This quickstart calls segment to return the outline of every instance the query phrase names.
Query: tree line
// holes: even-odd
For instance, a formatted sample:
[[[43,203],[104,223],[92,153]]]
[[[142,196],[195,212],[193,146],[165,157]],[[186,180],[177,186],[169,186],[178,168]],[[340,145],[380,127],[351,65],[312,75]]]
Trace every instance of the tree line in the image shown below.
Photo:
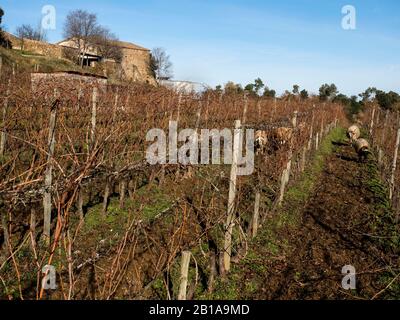
[[[344,106],[348,114],[356,114],[364,110],[365,106],[370,102],[376,102],[383,110],[400,111],[400,95],[395,91],[386,92],[373,87],[367,89],[358,95],[348,96],[340,92],[335,84],[323,84],[319,89],[318,97],[320,101],[324,102],[328,101],[340,103]],[[240,84],[229,81],[223,86],[218,84],[215,88],[214,91],[227,94],[245,94],[255,97],[278,98],[275,90],[271,89],[258,77],[253,83],[249,83],[244,87]],[[285,91],[280,98],[299,98],[303,100],[309,99],[310,95],[308,91],[304,89],[300,91],[300,85],[293,85],[293,89]]]
[[[223,92],[226,94],[238,94],[245,93],[253,97],[258,97],[277,98],[277,92],[265,85],[261,78],[256,78],[253,83],[249,83],[244,87],[240,84],[229,81],[223,86],[218,84],[215,88],[215,91],[219,92]],[[293,85],[292,91],[286,90],[281,97],[284,98],[297,97],[303,99],[308,99],[309,95],[308,91],[304,89],[300,91],[300,85]]]

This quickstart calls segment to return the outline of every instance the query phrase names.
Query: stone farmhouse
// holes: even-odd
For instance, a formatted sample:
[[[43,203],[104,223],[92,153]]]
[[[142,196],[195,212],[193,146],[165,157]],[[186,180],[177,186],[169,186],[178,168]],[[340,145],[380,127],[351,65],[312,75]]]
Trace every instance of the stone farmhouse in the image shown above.
[[[129,42],[115,41],[114,45],[121,48],[123,54],[120,66],[121,72],[121,76],[128,81],[142,82],[152,84],[156,84],[156,81],[149,68],[150,60],[150,50]],[[55,58],[62,59],[66,57],[65,53],[68,48],[77,50],[77,43],[71,39],[67,39],[55,44],[26,39],[22,42],[18,37],[8,33],[7,36],[11,42],[13,49],[22,50],[38,54]],[[108,65],[118,65],[115,61],[103,58],[94,47],[89,46],[89,50],[84,57],[84,65],[88,67],[95,67],[97,64],[102,62]]]
[[[150,50],[129,42],[117,41],[113,41],[114,45],[121,48],[123,56],[122,55],[121,67],[123,75],[127,80],[152,83],[154,85],[155,80],[151,73],[149,68],[150,60]],[[84,65],[89,66],[94,66],[100,62],[113,63],[113,60],[105,59],[100,55],[94,46],[90,46],[84,56]],[[67,39],[55,44],[61,47],[66,48],[77,49],[77,42],[73,39]]]

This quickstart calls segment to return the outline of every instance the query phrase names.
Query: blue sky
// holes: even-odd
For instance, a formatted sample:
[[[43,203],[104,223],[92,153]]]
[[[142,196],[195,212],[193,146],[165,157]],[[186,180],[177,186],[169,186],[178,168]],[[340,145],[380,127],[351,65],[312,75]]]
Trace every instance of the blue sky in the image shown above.
[[[61,41],[65,16],[72,9],[84,9],[98,14],[100,23],[109,27],[123,40],[133,42],[148,48],[164,47],[171,56],[176,79],[203,82],[213,86],[225,83],[230,80],[244,84],[251,82],[259,76],[267,85],[280,93],[296,84],[313,92],[317,92],[320,85],[327,82],[336,84],[341,92],[348,94],[357,94],[372,85],[384,90],[400,91],[400,0],[282,0],[278,1],[258,0],[123,0],[108,1],[104,0],[69,1],[53,0],[1,0],[0,5],[5,11],[4,24],[9,32],[14,32],[17,26],[25,23],[37,25],[41,19],[41,10],[44,5],[54,5],[57,13],[57,29],[48,33],[50,42]],[[356,9],[356,30],[342,30],[343,5],[353,5]]]

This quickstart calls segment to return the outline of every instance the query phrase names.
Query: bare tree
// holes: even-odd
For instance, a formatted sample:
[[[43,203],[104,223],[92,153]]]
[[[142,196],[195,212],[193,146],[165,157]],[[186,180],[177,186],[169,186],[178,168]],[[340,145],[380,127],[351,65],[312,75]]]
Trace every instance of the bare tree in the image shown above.
[[[171,61],[170,62],[170,57],[163,48],[155,48],[152,50],[151,57],[151,61],[150,66],[151,70],[154,74],[156,79],[158,80],[169,79],[173,77],[173,74],[172,69],[173,65]]]
[[[3,47],[7,48],[11,48],[11,42],[6,37],[4,33],[3,34],[2,25],[2,19],[4,15],[4,12],[2,8],[0,6],[0,46]]]
[[[83,10],[74,10],[69,13],[66,19],[64,27],[64,36],[72,41],[74,41],[77,49],[78,57],[78,61],[81,67],[83,68],[84,58],[90,46],[90,42],[92,41],[94,37],[98,35],[100,28],[98,24],[96,15]]]
[[[2,17],[4,16],[4,12],[2,8],[0,6],[0,26],[2,22]]]
[[[47,36],[45,32],[40,26],[39,24],[37,28],[35,28],[30,25],[24,24],[21,26],[17,27],[16,31],[16,35],[20,38],[21,42],[21,49],[24,50],[24,40],[26,39],[40,41],[47,41]]]
[[[99,53],[103,58],[112,59],[118,63],[122,62],[123,55],[122,48],[116,43],[119,41],[118,37],[107,28],[105,27],[98,27],[97,34],[94,36],[92,41],[94,46],[96,47]]]

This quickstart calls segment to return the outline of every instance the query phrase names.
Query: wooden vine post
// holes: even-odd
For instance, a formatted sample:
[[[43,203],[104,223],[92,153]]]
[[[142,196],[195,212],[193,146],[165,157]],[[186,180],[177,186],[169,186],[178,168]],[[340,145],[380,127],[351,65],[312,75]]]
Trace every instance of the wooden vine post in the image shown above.
[[[307,146],[304,146],[302,152],[300,166],[300,171],[303,172],[305,171],[306,160],[307,154]]]
[[[94,89],[93,87],[92,104],[91,124],[91,148],[94,145],[96,136],[96,121],[97,113],[98,93],[98,89],[96,86]]]
[[[3,243],[2,247],[0,246],[0,254],[2,251],[4,255],[3,259],[5,259],[9,258],[7,256],[9,253],[10,233],[9,235],[9,219],[6,208],[2,206],[1,200],[0,199],[0,204],[1,224],[3,228]],[[2,256],[1,254],[0,255],[0,260],[1,260]],[[0,261],[0,263],[3,263],[3,261]]]
[[[193,143],[197,144],[198,142],[198,137],[197,133],[198,133],[201,121],[201,118],[203,105],[201,101],[199,101],[199,103],[196,118],[195,129],[195,133],[191,138]],[[194,167],[190,166],[188,168],[188,175],[190,178],[193,174],[193,168]],[[163,166],[163,173],[165,170],[165,166]],[[165,173],[162,174],[165,175]]]
[[[310,132],[308,147],[308,150],[311,151],[312,147],[313,133],[314,135],[313,129],[315,116],[314,111],[313,109],[312,114],[312,118]],[[314,106],[313,107],[314,109]]]
[[[242,121],[243,125],[246,123],[247,119],[248,103],[248,97],[246,92],[244,95],[244,106],[243,115],[243,119]]]
[[[286,167],[283,171],[281,178],[281,182],[280,193],[278,201],[278,205],[281,205],[284,199],[285,188],[287,179],[288,179],[288,171]]]
[[[289,159],[286,167],[283,171],[281,178],[280,194],[278,200],[278,204],[279,206],[283,203],[285,191],[290,179],[291,169],[292,165],[293,149],[293,137],[294,133],[293,134],[291,140],[291,144],[289,152]],[[292,124],[294,128],[294,132],[297,128],[297,123],[298,111],[295,111],[292,120]]]
[[[130,101],[130,96],[128,93],[125,101],[125,106],[123,108],[124,111],[128,109]]]
[[[88,148],[88,152],[92,151],[93,148],[95,143],[96,135],[96,122],[97,114],[98,92],[98,88],[94,86],[92,94],[92,103],[91,120],[90,139],[90,143]],[[78,193],[77,205],[78,213],[82,222],[84,221],[84,212],[83,208],[84,200],[84,192],[82,188],[83,187],[80,187]],[[80,103],[83,93],[81,86],[79,86],[78,93],[78,108],[80,108]]]
[[[125,206],[125,198],[127,187],[128,182],[127,181],[124,177],[120,183],[120,194],[119,203],[120,209],[123,209]]]
[[[385,142],[386,130],[389,114],[389,110],[387,110],[385,116],[385,118],[382,132],[380,144],[379,149],[378,158],[378,162],[381,166],[382,165],[383,157],[383,151],[381,147],[384,143]]]
[[[379,123],[380,119],[381,110],[382,109],[378,108],[376,114],[376,122],[375,126],[379,127]]]
[[[80,105],[83,94],[82,88],[81,86],[81,82],[79,85],[77,99],[77,107],[78,111],[80,109]]]
[[[277,110],[277,100],[275,96],[273,104],[273,110],[270,115],[270,122],[273,122],[273,118],[275,117]]]
[[[49,126],[48,145],[48,149],[47,164],[45,174],[45,188],[43,200],[44,214],[44,222],[43,237],[46,245],[50,245],[50,231],[51,223],[52,197],[51,197],[53,162],[52,160],[54,155],[55,143],[55,132],[57,116],[58,97],[58,93],[56,90],[54,95],[55,101],[51,108]]]
[[[117,87],[116,92],[114,103],[114,107],[113,110],[112,119],[113,125],[114,125],[116,118],[118,108],[119,100],[119,90]]]
[[[369,132],[372,137],[374,126],[374,121],[376,109],[376,108],[374,105],[372,112],[371,120],[370,125],[370,130]]]
[[[182,102],[182,91],[179,91],[178,102],[176,120],[176,121],[179,125],[180,118],[180,114]],[[178,165],[175,176],[177,180],[178,179],[180,175],[180,169]],[[174,158],[176,161],[176,155],[170,155],[170,161],[174,161]],[[170,138],[170,142],[169,140],[170,146],[171,146],[175,144],[175,140],[174,142],[173,139]],[[163,171],[164,173],[164,169],[163,167]]]
[[[84,196],[82,188],[79,188],[78,195],[77,204],[77,208],[79,216],[82,222],[83,220],[84,222],[84,212],[83,208],[84,200]]]
[[[6,95],[4,102],[2,116],[2,125],[3,127],[1,132],[0,143],[0,157],[2,157],[4,156],[6,141],[7,136],[6,131],[5,125],[6,121],[8,107],[10,91],[11,83],[11,78],[8,82],[7,90]]]
[[[319,137],[320,137],[321,141],[322,141],[324,134],[324,118],[322,118],[321,121],[321,129]]]
[[[36,246],[36,213],[35,208],[31,208],[30,221],[30,229],[31,243],[34,249]]]
[[[255,198],[255,202],[254,213],[252,221],[252,236],[254,239],[257,235],[259,222],[259,218],[260,200],[261,196],[260,191],[257,191],[256,194]]]
[[[182,92],[179,93],[178,103],[178,107],[176,120],[179,124],[180,116],[180,112],[182,101]]]
[[[210,100],[210,94],[207,94],[206,104],[205,111],[206,109],[205,116],[205,122],[208,127],[209,116]]]
[[[196,133],[197,133],[200,126],[201,119],[202,107],[202,103],[200,100],[197,112],[196,119],[195,129]]]
[[[178,300],[186,300],[187,298],[187,293],[188,277],[190,260],[191,256],[191,252],[189,251],[184,251],[182,252],[181,265],[180,284],[178,296]]]
[[[399,148],[400,140],[400,129],[398,129],[397,134],[396,142],[395,146],[394,155],[392,166],[391,176],[390,183],[389,197],[391,201],[393,198],[394,188],[395,178],[395,174],[397,166],[398,148]]]
[[[103,216],[105,216],[107,213],[109,201],[109,199],[111,192],[111,184],[110,177],[107,177],[106,180],[104,194],[103,198],[102,211]]]
[[[228,202],[227,218],[225,226],[224,248],[223,255],[223,268],[224,272],[229,272],[231,263],[232,243],[232,235],[234,224],[235,206],[235,202],[237,179],[237,170],[239,154],[240,141],[241,135],[240,131],[241,125],[241,121],[236,119],[235,126],[234,138],[233,149],[233,156],[230,176],[230,180]]]
[[[292,124],[294,129],[298,128],[297,127],[298,111],[294,111],[294,115],[292,119]]]

